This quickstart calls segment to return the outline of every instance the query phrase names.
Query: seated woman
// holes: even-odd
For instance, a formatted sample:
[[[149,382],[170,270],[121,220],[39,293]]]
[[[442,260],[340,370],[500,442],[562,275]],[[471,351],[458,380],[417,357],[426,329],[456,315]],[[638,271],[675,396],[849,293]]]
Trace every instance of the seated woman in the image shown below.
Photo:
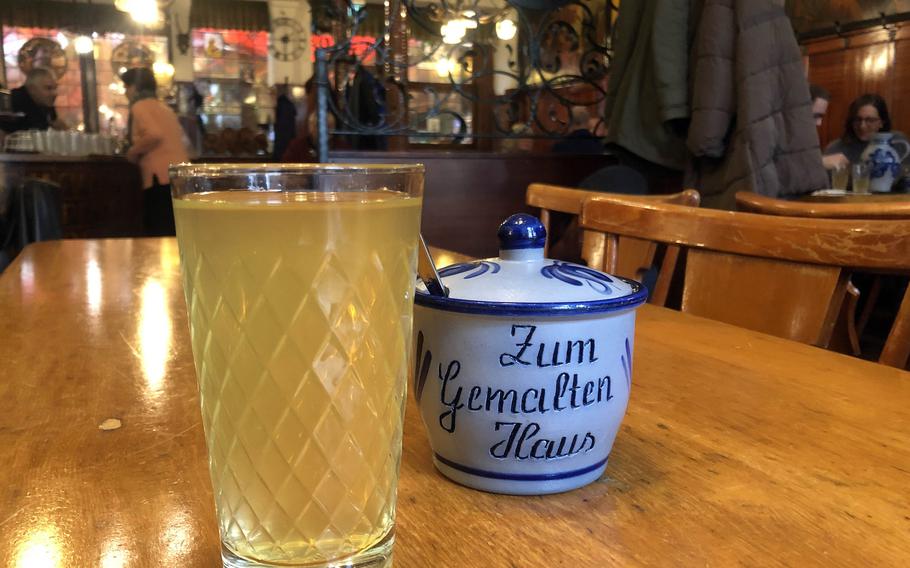
[[[862,153],[875,134],[881,131],[891,131],[891,121],[887,106],[883,98],[876,94],[864,94],[853,101],[849,107],[842,137],[831,142],[824,150],[824,156],[844,156],[851,164],[860,161]],[[908,140],[901,132],[894,132],[894,140]]]

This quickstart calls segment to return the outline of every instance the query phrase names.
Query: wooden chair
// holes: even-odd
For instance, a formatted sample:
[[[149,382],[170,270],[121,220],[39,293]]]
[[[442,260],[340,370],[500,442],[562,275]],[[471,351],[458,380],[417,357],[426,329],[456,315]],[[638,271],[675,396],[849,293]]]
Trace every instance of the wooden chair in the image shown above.
[[[735,195],[737,210],[741,211],[780,216],[837,219],[899,219],[910,220],[910,196],[905,200],[834,202],[797,201],[772,198],[751,192],[741,191]],[[861,351],[859,339],[867,325],[879,296],[882,282],[881,277],[877,275],[866,292],[867,300],[861,313],[857,313],[861,293],[853,284],[849,283],[844,316],[847,340],[854,355],[860,355]]]
[[[747,212],[794,217],[858,219],[910,219],[910,195],[906,201],[865,202],[848,203],[842,202],[832,203],[786,200],[773,198],[750,192],[740,191],[735,196],[737,210]]]
[[[664,246],[675,245],[685,248],[687,253],[681,310],[694,314],[826,348],[845,295],[852,269],[910,273],[910,220],[848,220],[792,218],[693,208],[661,203],[643,203],[603,196],[585,201],[581,217],[582,228],[605,233],[604,271],[610,272],[616,267],[619,235],[649,240]],[[891,330],[879,362],[902,368],[906,367],[910,346],[910,296],[909,290],[904,298],[897,321]],[[669,278],[663,266],[658,280]]]
[[[550,217],[551,210],[576,215],[581,214],[583,202],[589,198],[617,195],[599,191],[592,191],[545,184],[534,183],[529,185],[526,194],[527,204],[541,209],[540,219],[549,233],[551,228]],[[653,264],[657,247],[651,242],[623,237],[622,242],[622,253],[614,274],[641,281],[642,276]],[[695,207],[700,204],[700,193],[690,188],[677,193],[660,195],[620,195],[624,199],[646,203],[669,203]],[[588,266],[598,267],[603,264],[604,241],[602,234],[584,230],[582,234],[581,256]],[[648,301],[658,305],[665,305],[668,289],[654,290]],[[675,265],[676,259],[674,251],[670,251],[669,258],[664,257],[663,262],[669,262]]]

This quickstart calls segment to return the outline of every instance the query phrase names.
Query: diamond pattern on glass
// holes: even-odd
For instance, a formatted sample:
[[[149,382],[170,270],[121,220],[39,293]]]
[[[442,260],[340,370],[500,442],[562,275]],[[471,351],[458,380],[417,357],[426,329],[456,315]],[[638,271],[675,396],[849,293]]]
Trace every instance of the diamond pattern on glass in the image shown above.
[[[194,318],[194,343],[203,351],[200,359],[211,363],[199,369],[202,382],[220,382],[217,402],[205,401],[204,410],[218,435],[209,439],[218,478],[216,499],[223,519],[232,519],[223,530],[236,544],[238,554],[261,553],[260,541],[294,543],[293,549],[268,551],[268,557],[337,556],[339,549],[352,553],[365,547],[364,538],[380,539],[394,514],[395,473],[400,455],[388,451],[389,441],[400,439],[400,419],[403,403],[402,387],[368,388],[365,382],[380,377],[392,382],[401,381],[406,365],[406,339],[411,331],[398,320],[404,298],[393,298],[387,286],[381,289],[388,294],[360,296],[355,290],[364,289],[348,279],[366,280],[388,277],[381,263],[369,262],[354,274],[341,260],[329,255],[308,286],[299,280],[297,290],[315,290],[289,303],[287,280],[290,274],[279,259],[259,288],[224,286],[220,295],[210,298],[200,295],[200,280],[217,278],[200,254],[190,305]],[[222,282],[251,281],[249,268],[238,260],[227,273],[216,276]],[[373,326],[398,327],[394,346],[382,346]],[[316,326],[303,324],[321,316],[327,335],[318,339],[307,332]],[[302,516],[306,526],[320,526],[322,530],[305,534],[295,528]],[[246,336],[242,322],[261,331],[255,336]],[[380,352],[401,354],[397,361],[375,356]],[[232,374],[257,377],[252,383],[235,380]],[[276,416],[271,412],[289,400],[295,401]],[[395,261],[396,268],[412,264],[407,256]],[[287,511],[279,503],[298,504]],[[328,543],[326,550],[318,550],[319,542]],[[352,423],[372,426],[351,429]],[[255,465],[262,473],[251,477]],[[310,415],[316,409],[322,409],[319,417]],[[287,376],[290,369],[299,376]]]

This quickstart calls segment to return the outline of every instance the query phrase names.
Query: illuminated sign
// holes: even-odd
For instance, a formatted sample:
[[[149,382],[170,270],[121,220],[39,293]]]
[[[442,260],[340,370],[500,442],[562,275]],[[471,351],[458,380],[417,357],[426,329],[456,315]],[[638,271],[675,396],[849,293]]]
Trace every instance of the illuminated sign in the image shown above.
[[[375,51],[373,51],[377,42],[376,38],[370,36],[356,35],[351,37],[351,44],[349,53],[361,60],[361,64],[370,65],[375,64]],[[310,43],[310,60],[315,62],[315,55],[316,49],[333,47],[335,45],[335,41],[331,34],[316,34],[311,36]]]

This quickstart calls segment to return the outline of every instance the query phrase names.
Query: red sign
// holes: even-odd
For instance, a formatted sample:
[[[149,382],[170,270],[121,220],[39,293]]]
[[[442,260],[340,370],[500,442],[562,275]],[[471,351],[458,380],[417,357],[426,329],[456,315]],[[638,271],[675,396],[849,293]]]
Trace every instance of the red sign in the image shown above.
[[[362,64],[371,65],[375,63],[375,53],[373,50],[377,41],[375,37],[356,35],[351,38],[351,45],[349,53],[357,58]],[[335,39],[329,34],[317,34],[311,36],[310,47],[310,57],[311,61],[315,61],[315,50],[321,48],[328,48],[335,45]]]

